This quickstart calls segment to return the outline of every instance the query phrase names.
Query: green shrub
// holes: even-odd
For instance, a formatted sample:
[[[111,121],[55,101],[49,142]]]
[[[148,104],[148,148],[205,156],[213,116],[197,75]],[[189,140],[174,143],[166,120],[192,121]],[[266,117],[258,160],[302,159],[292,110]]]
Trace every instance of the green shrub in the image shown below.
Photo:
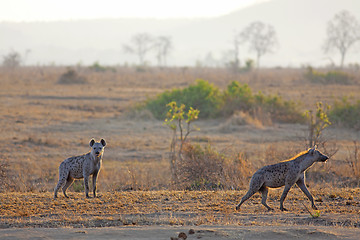
[[[93,65],[92,65],[88,68],[96,72],[105,72],[109,70],[109,71],[116,72],[116,69],[112,67],[106,67],[99,64],[99,62],[94,62]]]
[[[325,77],[326,83],[346,84],[350,84],[351,82],[351,76],[348,74],[343,72],[337,71],[330,71],[326,73]]]
[[[299,109],[299,104],[293,101],[287,101],[283,100],[281,96],[275,95],[269,95],[267,96],[260,92],[257,94],[253,95],[250,87],[246,84],[241,85],[239,82],[233,81],[228,85],[227,89],[224,94],[224,103],[222,107],[222,111],[224,116],[230,116],[239,111],[245,112],[249,112],[254,117],[255,113],[261,111],[261,112],[269,114],[271,119],[278,122],[303,122],[304,118],[301,113]]]
[[[312,67],[308,67],[305,75],[306,79],[307,79],[313,83],[328,84],[350,84],[352,79],[352,77],[348,74],[344,72],[338,71],[330,71],[326,73],[322,73],[314,70]]]
[[[254,96],[255,100],[255,108],[260,108],[263,112],[267,112],[270,116],[273,121],[278,122],[283,122],[291,123],[304,122],[305,119],[299,108],[300,106],[299,104],[293,101],[289,101],[283,100],[282,96],[274,95],[269,95],[267,96],[260,92]]]
[[[202,109],[198,117],[205,118],[214,117],[218,112],[221,105],[221,98],[219,89],[212,84],[206,81],[202,80],[197,80],[195,84],[183,89],[174,89],[170,91],[166,91],[160,94],[154,99],[148,100],[144,107],[151,111],[157,119],[162,119],[166,117],[167,109],[166,105],[170,102],[176,102],[179,107],[182,103],[187,106],[191,106],[195,109]]]
[[[240,111],[248,111],[252,108],[254,103],[254,99],[251,88],[246,84],[241,85],[240,83],[236,81],[232,81],[228,86],[226,91],[225,91],[223,95],[224,103],[222,107],[222,112],[224,116],[230,116],[234,114],[235,112]]]
[[[336,101],[329,114],[330,121],[336,124],[344,127],[356,129],[360,129],[360,100],[353,104],[352,104],[348,101],[349,100],[345,98],[341,101]]]
[[[182,103],[187,106],[191,106],[195,109],[200,109],[199,118],[208,118],[221,116],[228,117],[239,111],[247,112],[254,117],[260,112],[270,116],[272,121],[283,122],[304,122],[304,117],[299,109],[299,105],[293,101],[284,101],[281,96],[275,95],[265,95],[260,92],[254,95],[250,87],[246,84],[241,84],[235,81],[231,82],[225,91],[221,92],[218,88],[204,80],[197,80],[195,84],[183,89],[174,89],[170,91],[166,91],[160,94],[155,98],[147,101],[144,106],[146,109],[150,110],[157,119],[162,119],[166,117],[167,110],[166,105],[170,102],[175,102],[179,107]]]

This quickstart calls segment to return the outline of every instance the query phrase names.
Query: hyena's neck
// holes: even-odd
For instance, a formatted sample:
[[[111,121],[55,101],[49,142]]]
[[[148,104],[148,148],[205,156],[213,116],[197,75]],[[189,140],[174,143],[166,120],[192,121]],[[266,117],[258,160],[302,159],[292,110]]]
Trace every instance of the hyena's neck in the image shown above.
[[[98,156],[95,155],[90,153],[91,159],[93,160],[94,164],[99,164],[97,163],[101,162],[103,154],[101,154]]]
[[[314,164],[314,161],[312,157],[308,157],[307,154],[302,156],[302,159],[298,159],[301,161],[299,161],[301,172],[303,172],[307,170],[309,168]]]

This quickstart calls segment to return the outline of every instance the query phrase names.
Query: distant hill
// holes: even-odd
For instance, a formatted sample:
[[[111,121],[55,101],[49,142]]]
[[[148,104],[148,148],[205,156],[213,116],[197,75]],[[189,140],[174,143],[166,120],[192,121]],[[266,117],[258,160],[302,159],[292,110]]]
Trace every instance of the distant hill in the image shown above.
[[[79,63],[88,65],[98,61],[102,64],[135,64],[137,60],[134,56],[123,53],[122,46],[130,42],[131,36],[135,34],[145,32],[155,36],[166,35],[172,38],[174,49],[168,59],[168,65],[194,65],[197,61],[206,64],[221,62],[226,52],[232,48],[232,40],[235,33],[240,31],[252,21],[261,21],[274,26],[278,36],[280,47],[275,54],[263,56],[262,61],[262,66],[290,66],[297,67],[304,64],[323,65],[330,63],[330,57],[338,64],[340,58],[337,54],[326,56],[321,52],[321,47],[326,36],[326,24],[336,13],[347,8],[360,22],[360,1],[356,0],[270,0],[231,13],[217,18],[189,19],[168,19],[164,20],[150,19],[107,19],[52,22],[38,22],[20,23],[0,22],[0,56],[5,55],[12,49],[23,54],[27,49],[32,50],[26,61],[27,64],[48,64],[52,63],[68,65]],[[253,53],[248,52],[246,48],[242,48],[240,57],[242,61],[249,58],[255,58]],[[360,62],[359,54],[348,54],[346,62]],[[156,65],[155,54],[148,54],[147,59],[152,65]]]

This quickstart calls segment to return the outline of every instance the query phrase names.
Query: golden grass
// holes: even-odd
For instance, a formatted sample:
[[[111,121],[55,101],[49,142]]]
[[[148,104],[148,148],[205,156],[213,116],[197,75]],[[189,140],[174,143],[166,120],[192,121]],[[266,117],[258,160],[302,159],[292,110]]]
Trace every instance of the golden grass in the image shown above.
[[[143,191],[121,192],[103,192],[98,198],[86,199],[83,193],[69,193],[71,199],[67,199],[60,195],[55,201],[51,192],[33,194],[25,193],[0,194],[1,203],[0,210],[0,228],[15,227],[62,227],[66,226],[79,227],[90,227],[132,225],[209,225],[213,224],[232,225],[270,225],[274,224],[287,225],[297,225],[310,224],[327,226],[342,225],[349,227],[360,227],[360,220],[358,207],[359,203],[360,189],[316,189],[312,191],[319,207],[319,217],[314,220],[303,205],[310,207],[310,203],[299,189],[295,188],[289,193],[285,203],[290,212],[281,212],[278,208],[281,191],[276,190],[270,192],[268,203],[276,209],[270,213],[260,203],[260,194],[255,195],[243,205],[240,211],[235,211],[235,206],[246,191]]]

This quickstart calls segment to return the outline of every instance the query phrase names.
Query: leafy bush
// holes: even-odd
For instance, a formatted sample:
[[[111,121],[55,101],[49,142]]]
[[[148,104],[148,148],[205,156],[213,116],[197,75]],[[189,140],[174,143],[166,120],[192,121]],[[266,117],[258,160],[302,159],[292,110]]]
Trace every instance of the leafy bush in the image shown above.
[[[224,102],[224,106],[223,104],[222,111],[224,116],[230,116],[234,114],[236,112],[240,110],[245,111],[249,111],[252,107],[254,104],[254,99],[251,88],[246,84],[241,85],[240,83],[236,81],[232,81],[228,86],[223,96]]]
[[[255,100],[255,108],[260,108],[263,112],[267,112],[270,116],[273,121],[280,122],[295,123],[300,122],[304,122],[304,117],[301,112],[299,108],[299,104],[293,101],[287,101],[283,100],[281,96],[275,95],[270,95],[266,96],[260,92],[254,96]]]
[[[200,118],[206,118],[222,116],[227,117],[231,116],[238,111],[250,113],[254,118],[260,112],[267,116],[269,115],[272,120],[279,122],[304,122],[304,118],[299,108],[299,104],[292,101],[286,101],[277,95],[265,95],[260,92],[254,95],[250,87],[246,84],[241,84],[238,82],[234,81],[230,83],[225,91],[220,92],[218,88],[204,80],[197,80],[195,84],[183,89],[175,89],[159,94],[156,98],[149,100],[145,103],[145,108],[151,111],[157,119],[161,119],[165,118],[167,111],[166,104],[173,101],[179,105],[184,104],[187,106],[191,106],[195,109],[200,109],[201,111],[199,115]]]
[[[99,64],[99,62],[94,62],[93,65],[92,65],[88,68],[96,72],[104,72],[108,70],[113,71],[111,72],[116,72],[116,69],[112,67],[106,67]]]
[[[348,101],[349,100],[345,98],[341,101],[336,101],[329,114],[330,121],[338,125],[349,128],[360,129],[360,101],[355,102],[357,103],[352,104]]]
[[[348,74],[344,72],[338,71],[330,71],[326,73],[322,73],[314,70],[312,67],[308,67],[305,75],[306,79],[307,79],[313,83],[330,84],[350,84],[352,79],[352,77]]]
[[[273,121],[282,122],[303,122],[304,119],[299,109],[299,105],[293,101],[287,101],[283,100],[281,96],[273,95],[269,95],[267,96],[260,92],[257,94],[253,95],[250,87],[246,84],[242,85],[237,82],[233,81],[228,86],[227,90],[224,94],[224,104],[222,108],[224,116],[230,116],[236,112],[241,111],[245,112],[249,112],[254,118],[258,112],[268,113]]]
[[[174,89],[170,91],[166,91],[158,95],[156,99],[148,100],[144,107],[149,109],[154,115],[157,119],[162,119],[166,117],[167,109],[166,105],[170,102],[176,102],[179,107],[182,103],[187,106],[191,106],[195,109],[201,109],[199,116],[203,118],[214,117],[217,113],[220,106],[221,102],[220,92],[218,88],[206,81],[202,80],[197,80],[195,85],[191,85],[187,88],[183,89]]]

